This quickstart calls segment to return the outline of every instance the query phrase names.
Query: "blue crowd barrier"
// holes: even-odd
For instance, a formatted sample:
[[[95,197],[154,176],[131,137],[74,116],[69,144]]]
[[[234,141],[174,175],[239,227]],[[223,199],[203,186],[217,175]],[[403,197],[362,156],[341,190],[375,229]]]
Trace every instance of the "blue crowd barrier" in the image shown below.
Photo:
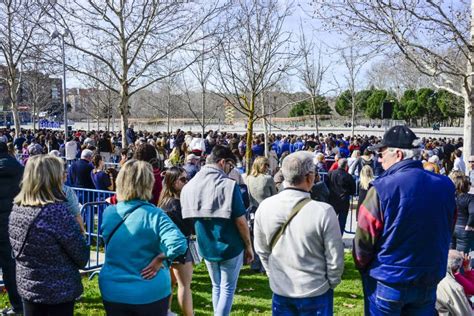
[[[101,232],[102,218],[103,212],[108,205],[108,203],[104,201],[100,201],[96,202],[88,202],[83,205],[81,209],[81,215],[84,221],[87,242],[91,247],[91,255],[86,267],[81,270],[87,272],[94,271],[89,278],[92,278],[103,265],[105,260],[105,253],[100,250],[105,248]]]
[[[91,189],[79,188],[75,187],[71,187],[72,190],[76,193],[78,200],[81,205],[84,205],[85,203],[94,202],[99,202],[104,201],[108,198],[116,194],[114,193],[116,192]]]

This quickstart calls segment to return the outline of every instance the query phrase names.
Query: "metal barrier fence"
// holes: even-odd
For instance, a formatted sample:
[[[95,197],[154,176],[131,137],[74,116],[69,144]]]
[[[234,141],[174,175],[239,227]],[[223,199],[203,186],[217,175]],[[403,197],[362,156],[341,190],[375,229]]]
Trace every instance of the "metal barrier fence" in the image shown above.
[[[99,202],[104,201],[108,198],[116,194],[114,193],[116,192],[91,189],[79,188],[75,187],[71,187],[71,189],[75,192],[77,197],[80,204],[83,205],[90,202]]]
[[[354,222],[358,220],[357,219],[354,215],[354,211],[356,211],[358,199],[359,191],[359,178],[357,177],[355,178],[356,184],[356,193],[352,196],[350,198],[350,207],[344,232],[348,234],[355,234],[355,230],[353,230]],[[326,182],[328,176],[328,172],[319,172],[320,177],[320,181]],[[349,224],[349,231],[347,228]]]
[[[86,267],[81,270],[88,272],[95,271],[91,274],[90,279],[94,276],[103,265],[105,261],[104,244],[100,228],[102,224],[102,216],[103,212],[108,205],[108,203],[104,201],[100,201],[96,202],[88,202],[83,205],[81,209],[81,215],[83,219],[86,232],[86,237],[88,245],[91,247],[91,255]]]
[[[98,271],[102,266],[105,260],[104,245],[100,229],[102,222],[102,216],[105,209],[108,205],[106,199],[114,195],[116,192],[78,188],[73,188],[73,190],[76,194],[79,202],[82,206],[81,211],[81,215],[83,219],[86,232],[87,243],[91,246],[91,255],[86,267],[82,270],[87,272],[94,271],[90,276],[92,279],[98,272]]]

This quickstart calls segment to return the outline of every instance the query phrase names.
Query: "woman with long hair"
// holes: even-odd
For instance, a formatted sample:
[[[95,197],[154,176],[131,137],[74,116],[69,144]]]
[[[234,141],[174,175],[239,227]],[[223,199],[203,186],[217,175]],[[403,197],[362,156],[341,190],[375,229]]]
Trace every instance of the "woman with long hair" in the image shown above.
[[[263,200],[277,193],[275,183],[272,176],[268,175],[269,165],[268,159],[264,157],[257,157],[254,162],[252,166],[251,174],[246,178],[246,183],[248,188],[250,200],[250,205],[256,209]]]
[[[368,165],[364,165],[360,171],[359,186],[358,202],[356,212],[357,216],[358,214],[359,208],[366,196],[371,182],[374,180],[374,175],[372,167]]]
[[[449,177],[454,183],[456,190],[456,195],[457,217],[455,227],[451,241],[451,249],[455,249],[464,253],[468,253],[474,249],[474,194],[469,194],[470,184],[469,179],[462,171],[452,171],[449,176]]]
[[[95,154],[92,158],[92,163],[94,168],[91,172],[91,177],[96,190],[108,190],[112,191],[114,189],[113,178],[111,175],[104,171],[104,160],[100,154]]]
[[[105,256],[105,263],[100,273],[99,280],[99,285],[107,315],[115,316],[128,315],[144,316],[151,315],[163,316],[167,315],[171,290],[169,267],[168,262],[185,253],[187,248],[186,240],[181,232],[165,213],[159,208],[148,202],[151,198],[154,181],[152,166],[147,162],[133,159],[128,161],[122,166],[117,179],[117,205],[111,205],[103,212],[102,235],[106,245]]]
[[[180,167],[172,167],[165,172],[164,179],[164,185],[159,199],[158,206],[163,209],[176,225],[187,239],[189,244],[191,236],[194,232],[194,225],[192,220],[182,218],[180,198],[181,191],[187,181],[186,171]],[[193,260],[189,247],[187,252],[183,255],[176,258],[171,267],[171,272],[178,284],[178,302],[182,311],[184,316],[193,315],[193,305],[191,288],[191,284],[193,272]]]
[[[25,316],[34,315],[55,315],[62,316],[73,315],[75,299],[81,295],[83,290],[79,269],[83,268],[89,259],[89,249],[77,223],[68,208],[65,195],[63,191],[63,163],[61,159],[50,155],[38,155],[29,158],[23,176],[21,191],[15,198],[9,224],[9,234],[14,256],[16,262],[18,291],[23,300]]]

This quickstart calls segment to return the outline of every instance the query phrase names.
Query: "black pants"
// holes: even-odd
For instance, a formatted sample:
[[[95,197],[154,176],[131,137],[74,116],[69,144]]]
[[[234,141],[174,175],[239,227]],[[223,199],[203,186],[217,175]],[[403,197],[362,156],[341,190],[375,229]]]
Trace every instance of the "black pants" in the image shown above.
[[[13,308],[17,312],[21,312],[23,308],[22,304],[22,300],[17,290],[16,279],[16,275],[15,260],[12,258],[11,247],[8,237],[8,216],[0,213],[0,229],[2,230],[0,233],[0,268],[2,269],[4,285],[8,293],[9,300]]]
[[[152,303],[146,304],[133,304],[115,303],[111,302],[103,301],[107,316],[166,316],[168,311],[169,300],[169,296],[165,298]]]
[[[33,303],[24,301],[24,316],[73,316],[74,312],[74,307],[75,301],[67,302],[59,304],[49,305],[51,304],[45,304]]]

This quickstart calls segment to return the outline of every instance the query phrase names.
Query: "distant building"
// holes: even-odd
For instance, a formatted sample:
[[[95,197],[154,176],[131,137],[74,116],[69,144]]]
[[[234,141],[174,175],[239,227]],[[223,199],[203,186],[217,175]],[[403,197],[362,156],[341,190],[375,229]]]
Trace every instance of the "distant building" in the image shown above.
[[[19,90],[17,94],[17,104],[20,117],[21,123],[27,123],[31,121],[31,117],[35,106],[37,112],[46,112],[50,115],[58,115],[62,113],[62,79],[58,78],[53,78],[40,72],[28,71],[20,74],[21,80]],[[0,64],[0,125],[13,124],[11,109],[11,103],[6,80],[2,80],[6,75],[7,68]]]

